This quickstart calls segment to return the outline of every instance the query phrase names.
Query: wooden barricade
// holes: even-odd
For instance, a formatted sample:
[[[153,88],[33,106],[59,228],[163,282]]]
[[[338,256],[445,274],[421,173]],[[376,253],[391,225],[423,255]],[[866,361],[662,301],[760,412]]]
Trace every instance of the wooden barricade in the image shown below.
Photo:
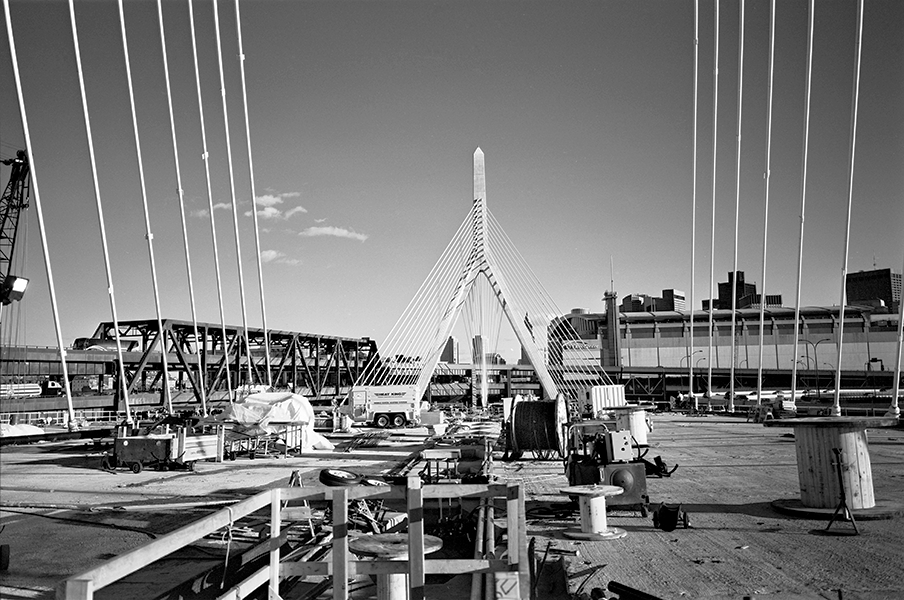
[[[309,576],[332,577],[333,600],[347,600],[349,596],[349,579],[355,575],[405,573],[409,576],[409,600],[423,600],[425,596],[425,577],[429,574],[496,574],[496,587],[504,586],[506,599],[529,599],[529,574],[523,489],[517,484],[443,484],[423,486],[419,477],[408,477],[406,486],[300,487],[281,488],[265,491],[201,519],[63,582],[57,592],[57,599],[76,600],[92,600],[95,592],[206,536],[266,507],[270,506],[270,538],[259,546],[262,553],[269,553],[269,563],[221,595],[219,599],[242,600],[264,584],[268,585],[270,599],[276,599],[280,581],[286,577]],[[504,559],[427,559],[424,553],[424,500],[466,498],[480,502],[495,498],[504,499],[506,507],[507,555]],[[409,560],[356,560],[349,552],[348,501],[367,498],[404,500],[407,504]],[[303,562],[280,562],[280,549],[286,540],[281,521],[297,518],[304,507],[286,507],[287,501],[332,501],[333,550],[327,560]]]

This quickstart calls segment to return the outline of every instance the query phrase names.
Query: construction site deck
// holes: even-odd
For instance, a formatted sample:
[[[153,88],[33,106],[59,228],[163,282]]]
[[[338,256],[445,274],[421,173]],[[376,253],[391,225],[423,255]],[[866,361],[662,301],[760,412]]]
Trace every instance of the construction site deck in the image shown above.
[[[765,427],[735,415],[654,414],[645,455],[651,462],[657,456],[669,476],[647,476],[648,507],[610,506],[608,524],[627,533],[619,539],[588,542],[567,537],[581,519],[571,498],[560,491],[569,484],[561,457],[527,452],[518,460],[507,460],[500,445],[490,450],[490,483],[519,484],[524,494],[526,532],[532,552],[531,598],[635,597],[608,591],[612,583],[658,598],[768,598],[873,600],[903,598],[904,530],[897,502],[904,496],[904,431],[900,426],[868,430],[875,495],[885,510],[858,519],[856,536],[851,521],[836,521],[826,535],[828,513],[789,514],[780,510],[781,501],[801,497],[793,429]],[[393,430],[357,429],[328,436],[337,447],[288,456],[276,452],[221,462],[198,461],[193,470],[103,470],[101,448],[89,439],[4,446],[0,455],[0,542],[10,546],[8,570],[0,572],[0,598],[55,598],[66,580],[261,491],[294,484],[312,488],[321,485],[323,469],[338,469],[380,479],[393,473],[403,477],[413,457],[430,445],[431,431],[422,427]],[[220,537],[176,559],[155,563],[155,568],[94,593],[96,598],[175,598],[179,584],[224,561],[224,555],[259,536],[252,526],[224,528]],[[470,574],[434,583],[428,575],[425,597],[474,598]],[[655,527],[651,514],[662,503],[680,507],[689,525],[668,531]],[[377,587],[366,576],[349,592],[353,598],[377,597]],[[331,598],[331,590],[300,587],[282,598]],[[218,597],[215,593],[187,595],[183,585],[181,597]],[[485,428],[486,422],[463,425]],[[494,597],[488,590],[478,597]]]

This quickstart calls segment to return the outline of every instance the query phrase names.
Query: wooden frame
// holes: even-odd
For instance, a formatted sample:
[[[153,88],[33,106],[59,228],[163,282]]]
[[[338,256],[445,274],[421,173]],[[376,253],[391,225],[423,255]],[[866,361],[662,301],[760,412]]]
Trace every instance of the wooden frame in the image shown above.
[[[529,598],[530,583],[523,490],[519,484],[444,484],[423,486],[419,477],[408,477],[406,486],[301,487],[279,488],[259,493],[64,581],[57,591],[57,599],[92,600],[95,592],[206,536],[266,507],[270,506],[270,538],[262,544],[262,550],[269,553],[269,563],[222,594],[219,599],[242,600],[262,585],[269,583],[270,598],[276,599],[281,579],[290,576],[332,576],[334,600],[348,600],[348,578],[357,574],[407,573],[409,577],[409,600],[422,600],[425,596],[425,576],[429,574],[510,573],[506,578],[517,577],[520,598]],[[455,559],[427,560],[424,555],[424,500],[463,498],[475,499],[502,498],[506,503],[508,550],[506,559]],[[410,559],[406,561],[351,560],[348,546],[348,502],[365,498],[395,499],[407,501]],[[283,508],[285,501],[332,501],[333,537],[331,559],[319,561],[283,563],[279,562],[280,548],[284,542],[281,520],[298,511],[297,507]]]

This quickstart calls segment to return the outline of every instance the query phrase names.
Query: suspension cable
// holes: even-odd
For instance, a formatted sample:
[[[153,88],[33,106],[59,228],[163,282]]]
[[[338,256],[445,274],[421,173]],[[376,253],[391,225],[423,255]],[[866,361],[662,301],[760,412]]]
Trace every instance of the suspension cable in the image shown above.
[[[244,66],[245,56],[243,49],[242,34],[239,0],[235,0],[237,38],[244,114],[244,120],[251,196],[258,277],[265,350],[266,379],[268,388],[272,386],[271,361],[269,346],[269,333],[267,325],[263,275],[261,255],[260,235],[259,231],[253,163],[249,119],[245,70]]]
[[[772,0],[770,15],[770,31],[768,68],[767,133],[765,164],[764,219],[762,266],[762,290],[760,296],[758,362],[757,391],[757,406],[761,405],[764,349],[764,325],[766,298],[766,277],[769,205],[771,166],[771,154],[773,103],[774,50],[775,34],[775,19],[776,1]],[[796,349],[795,347],[794,360],[794,365],[796,368]],[[795,329],[799,329],[798,324]]]
[[[244,281],[238,220],[238,213],[233,162],[226,95],[225,78],[223,64],[218,3],[213,3],[218,63],[224,124],[225,142],[226,146],[229,183],[234,230],[237,268],[243,332],[245,346],[249,388],[254,382],[252,366],[252,359],[247,321],[247,316]]]
[[[70,18],[79,82],[87,139],[99,228],[102,244],[108,291],[114,328],[114,334],[117,350],[118,368],[120,380],[120,389],[123,395],[126,412],[126,422],[131,423],[132,419],[128,391],[129,386],[126,379],[123,354],[117,314],[109,252],[100,193],[93,139],[91,129],[77,30],[74,4],[74,0],[69,0]]]
[[[157,340],[160,348],[163,379],[163,393],[168,413],[173,414],[172,400],[170,390],[165,334],[162,322],[159,289],[156,266],[148,204],[145,176],[134,96],[134,90],[130,62],[123,6],[123,0],[118,0],[119,15],[126,73],[129,95],[141,195],[147,242],[158,331]]]
[[[22,86],[9,6],[9,0],[3,0],[4,9],[12,67],[14,76],[22,126],[24,135],[30,168],[30,173],[35,203],[51,305],[51,310],[60,358],[62,382],[67,403],[68,418],[69,430],[75,428],[75,416],[68,372],[68,365],[62,335],[60,317],[51,264],[37,174]]]
[[[234,397],[227,339],[223,293],[222,279],[216,230],[210,172],[208,147],[207,143],[206,128],[201,88],[193,4],[193,0],[188,0],[192,45],[199,113],[200,128],[202,141],[202,157],[204,164],[207,197],[209,214],[217,290],[218,305],[222,337],[223,356],[229,401],[233,403]]]
[[[834,401],[832,409],[832,416],[841,416],[840,401],[844,315],[846,292],[846,281],[848,269],[853,192],[854,171],[859,100],[859,93],[864,13],[864,0],[859,0],[855,57],[855,72],[852,96],[851,133],[849,175],[846,227],[842,277],[841,294],[839,306],[839,322],[837,332],[837,362],[835,382]]]
[[[166,45],[162,0],[157,0],[158,16],[164,72],[165,76],[168,112],[170,121],[172,138],[177,193],[179,202],[183,244],[183,249],[185,256],[190,306],[197,359],[198,375],[198,385],[194,388],[200,390],[202,416],[207,416],[205,370],[203,365],[202,350],[197,321],[197,315],[190,255],[182,180],[176,132],[171,88],[171,84]]]
[[[697,137],[698,123],[698,93],[699,87],[698,82],[699,60],[699,0],[694,0],[694,84],[693,107],[693,142],[692,177],[692,224],[691,247],[691,274],[689,320],[689,343],[688,356],[691,357],[694,353],[694,314],[695,298],[696,230],[697,196],[697,155],[698,141]],[[693,361],[688,357],[689,393],[690,398],[694,403],[694,409],[697,410],[697,402],[694,390]]]
[[[734,379],[736,359],[736,327],[737,323],[738,249],[740,203],[741,144],[743,91],[743,66],[745,22],[745,0],[740,0],[739,17],[738,95],[736,149],[736,193],[734,223],[734,243],[732,276],[730,278],[732,286],[731,327],[730,373],[728,407],[728,413],[733,412],[735,383]]]
[[[794,331],[793,346],[794,356],[797,357],[800,333],[800,321],[803,251],[807,182],[808,153],[811,103],[812,71],[814,36],[814,24],[815,0],[810,0],[808,14],[808,37],[805,100],[805,112],[803,138],[803,149],[801,187],[801,201],[800,205],[797,276],[796,286],[795,319],[796,326]],[[795,358],[792,370],[792,401],[796,402],[797,380],[797,362]],[[816,368],[820,368],[817,363]]]
[[[718,119],[718,80],[719,71],[718,67],[719,49],[719,0],[715,0],[714,7],[714,53],[713,76],[713,110],[712,191],[711,226],[710,255],[710,270],[708,332],[708,344],[707,387],[706,396],[712,399],[712,375],[714,359],[714,309],[715,279],[715,245],[716,223],[716,200],[717,194],[716,185],[717,163]]]

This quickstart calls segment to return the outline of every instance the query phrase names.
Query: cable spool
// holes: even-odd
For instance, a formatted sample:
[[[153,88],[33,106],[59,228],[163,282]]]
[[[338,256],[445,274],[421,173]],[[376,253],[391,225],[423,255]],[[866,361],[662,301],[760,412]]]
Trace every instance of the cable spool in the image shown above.
[[[539,458],[552,458],[552,452],[556,452],[559,457],[564,457],[565,449],[563,426],[567,421],[567,411],[564,398],[560,397],[554,400],[546,401],[524,401],[516,403],[512,410],[512,448],[515,453],[531,450]]]

